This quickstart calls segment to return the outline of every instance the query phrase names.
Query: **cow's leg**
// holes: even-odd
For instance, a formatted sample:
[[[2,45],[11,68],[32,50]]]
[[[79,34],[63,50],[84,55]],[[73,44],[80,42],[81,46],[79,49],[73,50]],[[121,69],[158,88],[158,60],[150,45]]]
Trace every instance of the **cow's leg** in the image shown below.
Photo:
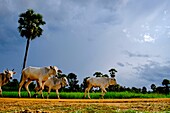
[[[42,91],[44,88],[44,82],[41,81],[43,80],[40,80],[38,81],[39,85],[39,92],[38,93],[42,96],[40,97],[44,98],[43,95]]]
[[[85,90],[84,98],[86,98],[86,94],[88,91],[88,97],[90,100],[89,90],[91,89],[91,85],[89,88],[88,86]]]
[[[102,97],[99,97],[103,99],[103,97],[104,93],[102,92],[104,92],[102,88],[101,91],[101,95],[100,96]]]
[[[48,88],[48,92],[47,99],[48,99],[51,91],[51,87]]]
[[[38,92],[39,88],[39,86],[37,86],[34,88],[35,92]]]
[[[43,80],[42,85],[42,86],[40,90],[41,97],[44,98],[43,94],[44,86],[45,82]]]
[[[41,89],[39,92],[39,93],[41,96],[41,98],[44,98],[43,94],[43,90]]]
[[[27,91],[30,98],[31,98],[31,94],[28,87],[29,85],[32,81],[33,80],[28,80],[26,84],[25,83],[25,88]]]
[[[35,92],[38,92],[40,88],[38,81],[36,79],[37,86],[34,88]]]
[[[87,94],[88,88],[88,87],[85,89],[84,97],[85,99]]]
[[[91,99],[90,96],[89,92],[91,88],[88,88],[88,98]]]
[[[20,92],[21,89],[23,85],[26,80],[27,79],[22,79],[19,85],[18,96],[21,97]]]
[[[1,98],[3,95],[2,94],[2,90],[0,86],[0,94]]]
[[[58,98],[59,99],[60,99],[58,89],[56,89],[56,94]]]
[[[102,99],[103,99],[106,92],[107,92],[105,88],[103,87],[101,87],[102,95],[101,93]]]
[[[87,88],[85,89],[84,98],[86,98]]]
[[[40,86],[38,80],[36,80],[37,86],[34,88],[35,92],[34,97],[37,98],[39,89],[40,89]]]
[[[34,95],[36,99],[38,95],[41,94],[42,82],[41,80],[36,80],[37,84],[37,86],[33,89],[35,90],[35,94]]]

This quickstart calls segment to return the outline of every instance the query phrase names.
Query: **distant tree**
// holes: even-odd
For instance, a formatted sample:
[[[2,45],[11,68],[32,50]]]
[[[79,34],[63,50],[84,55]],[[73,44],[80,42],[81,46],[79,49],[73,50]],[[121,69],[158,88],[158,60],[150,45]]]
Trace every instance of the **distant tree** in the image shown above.
[[[152,92],[156,92],[156,85],[155,84],[151,84],[151,89],[154,91]]]
[[[73,73],[69,73],[67,77],[69,84],[69,90],[75,92],[73,91],[78,91],[79,89],[78,81],[79,82],[77,79],[77,75]]]
[[[24,59],[23,68],[21,69],[24,69],[26,65],[26,61],[28,53],[29,45],[30,45],[30,41],[36,38],[36,37],[40,37],[42,34],[43,30],[40,26],[45,24],[45,21],[43,21],[43,17],[42,15],[37,13],[37,15],[32,9],[28,9],[26,12],[22,13],[19,15],[19,19],[18,21],[19,25],[18,29],[19,31],[21,36],[23,37],[25,36],[27,40],[26,49]]]
[[[147,89],[144,85],[144,87],[142,87],[142,92],[143,94],[147,93]]]
[[[169,86],[168,86],[170,83],[170,81],[168,79],[164,79],[162,83],[163,87],[164,85],[166,89],[165,93],[168,94],[169,94]]]
[[[101,76],[103,77],[110,77],[106,74],[105,74],[103,75]]]
[[[6,85],[2,86],[2,89],[5,91],[17,91],[18,89],[19,83],[17,79],[13,79],[13,80],[7,83]]]
[[[102,77],[104,75],[100,72],[95,72],[93,75],[93,76],[98,77]]]
[[[141,89],[140,88],[132,87],[131,90],[132,92],[139,93],[141,92]]]
[[[120,92],[127,91],[126,89],[128,89],[124,86],[120,86],[119,90],[120,88]]]
[[[159,93],[165,94],[166,93],[166,89],[167,88],[163,87],[160,86],[156,88],[156,92]]]
[[[115,91],[119,92],[120,91],[120,87],[122,87],[118,84],[114,85],[111,85],[108,87],[109,91]]]
[[[115,72],[116,74],[117,70],[113,68],[112,68],[109,70],[110,74],[111,77],[115,77]]]
[[[14,87],[18,87],[19,85],[19,83],[17,79],[13,79],[12,82],[12,86]]]

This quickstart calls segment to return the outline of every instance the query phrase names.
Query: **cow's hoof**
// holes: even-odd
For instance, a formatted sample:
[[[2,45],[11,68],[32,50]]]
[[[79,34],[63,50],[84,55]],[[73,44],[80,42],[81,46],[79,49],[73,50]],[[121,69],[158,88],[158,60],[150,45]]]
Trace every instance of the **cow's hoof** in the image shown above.
[[[38,94],[34,94],[33,97],[36,98],[38,97]]]

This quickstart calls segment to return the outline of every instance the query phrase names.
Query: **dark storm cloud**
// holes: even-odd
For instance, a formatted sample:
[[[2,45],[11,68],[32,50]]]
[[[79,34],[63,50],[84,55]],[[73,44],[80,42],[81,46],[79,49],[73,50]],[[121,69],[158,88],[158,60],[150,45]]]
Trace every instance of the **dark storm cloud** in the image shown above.
[[[2,53],[16,50],[19,46],[23,44],[20,38],[17,27],[18,25],[17,21],[18,17],[18,12],[17,14],[15,7],[16,9],[15,4],[12,3],[12,1],[1,1],[0,8],[0,49]]]
[[[145,54],[133,53],[128,51],[124,51],[124,54],[128,56],[129,57],[134,57],[145,58],[149,58],[151,56],[147,54]]]
[[[125,65],[123,63],[119,62],[116,64],[121,67],[124,67]]]
[[[126,62],[126,65],[128,66],[132,66],[134,65],[128,62]]]
[[[134,65],[128,62],[123,63],[119,62],[117,62],[117,65],[121,67],[129,66],[132,67]]]
[[[135,74],[139,75],[139,78],[155,83],[155,82],[160,83],[163,79],[167,78],[165,79],[170,79],[170,63],[167,63],[165,66],[164,64],[153,61],[149,61],[147,64],[141,65],[138,66],[133,68],[134,69],[138,72]]]

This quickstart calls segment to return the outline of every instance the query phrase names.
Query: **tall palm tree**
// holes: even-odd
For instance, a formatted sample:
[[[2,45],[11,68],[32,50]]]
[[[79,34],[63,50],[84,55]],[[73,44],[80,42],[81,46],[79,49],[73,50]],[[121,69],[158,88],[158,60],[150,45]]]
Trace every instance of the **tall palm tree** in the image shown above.
[[[42,35],[43,29],[39,26],[46,24],[44,20],[43,22],[43,16],[40,14],[36,13],[31,9],[29,9],[25,12],[20,14],[19,17],[18,23],[19,23],[18,29],[21,36],[24,37],[24,35],[27,40],[25,53],[23,67],[22,69],[24,69],[26,65],[26,63],[28,52],[29,47],[30,43],[30,41],[36,38],[36,37],[40,37]]]
[[[117,70],[113,68],[112,68],[109,70],[110,74],[111,77],[115,77],[115,72],[117,72]]]

